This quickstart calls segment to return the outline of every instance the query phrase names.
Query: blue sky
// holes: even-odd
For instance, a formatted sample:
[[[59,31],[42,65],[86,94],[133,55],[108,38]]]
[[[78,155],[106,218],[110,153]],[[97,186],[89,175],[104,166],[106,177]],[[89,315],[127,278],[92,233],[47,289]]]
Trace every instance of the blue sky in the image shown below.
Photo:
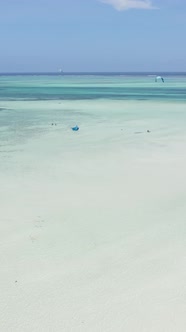
[[[186,0],[180,0],[76,0],[0,0],[0,72],[56,71],[60,68],[67,72],[78,71],[186,71],[186,48],[185,43],[186,21]]]

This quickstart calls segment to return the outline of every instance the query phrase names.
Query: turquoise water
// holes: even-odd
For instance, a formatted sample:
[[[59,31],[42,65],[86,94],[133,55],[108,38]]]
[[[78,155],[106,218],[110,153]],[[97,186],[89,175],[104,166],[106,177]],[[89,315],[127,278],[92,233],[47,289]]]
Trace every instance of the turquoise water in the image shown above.
[[[166,82],[155,82],[155,75],[146,74],[140,75],[133,74],[129,75],[120,74],[116,75],[98,75],[0,75],[0,139],[1,143],[0,152],[13,151],[34,138],[38,139],[52,133],[60,144],[60,148],[65,147],[70,150],[78,150],[86,146],[88,151],[99,146],[103,149],[120,147],[142,149],[146,148],[150,151],[154,151],[177,141],[186,141],[185,132],[186,110],[185,106],[186,96],[186,75],[171,74],[163,76]],[[70,128],[76,125],[80,126],[80,131],[73,136]],[[147,130],[150,130],[150,135],[147,135]]]
[[[1,253],[0,261],[1,271],[1,307],[4,331],[110,331],[112,322],[118,321],[113,331],[158,331],[184,331],[185,321],[185,272],[186,160],[185,156],[186,138],[186,75],[164,75],[165,83],[154,81],[154,76],[140,75],[67,75],[61,76],[37,75],[11,76],[0,76],[0,204],[1,216],[0,231]],[[74,133],[70,128],[77,124],[81,129]]]
[[[103,75],[98,75],[26,75],[0,76],[0,100],[89,100],[101,99],[116,100],[167,100],[186,101],[186,75],[170,75],[164,76],[165,82],[155,82],[155,75],[144,74],[136,76],[135,74],[127,75],[122,74],[114,75]]]

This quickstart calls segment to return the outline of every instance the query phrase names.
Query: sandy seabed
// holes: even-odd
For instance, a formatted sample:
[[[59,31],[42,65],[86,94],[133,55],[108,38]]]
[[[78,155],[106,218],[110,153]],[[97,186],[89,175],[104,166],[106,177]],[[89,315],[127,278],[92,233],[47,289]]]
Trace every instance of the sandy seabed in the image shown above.
[[[1,269],[0,278],[1,291],[0,302],[0,332],[92,331],[161,332],[184,332],[186,324],[186,294],[185,290],[186,270],[185,260],[186,180],[185,174],[186,164],[185,150],[186,144],[184,104],[173,105],[168,103],[126,102],[116,101],[108,104],[104,101],[90,102],[62,103],[57,101],[43,103],[35,102],[31,102],[1,103],[0,107],[10,109],[6,116],[14,117],[13,124],[1,126],[0,169],[0,265]],[[79,132],[73,133],[70,127],[76,123],[81,126]],[[136,118],[136,109],[145,112]],[[153,116],[148,113],[149,107],[154,107]],[[124,117],[122,109],[128,110]],[[110,115],[106,112],[110,106]],[[74,113],[69,112],[74,106]]]

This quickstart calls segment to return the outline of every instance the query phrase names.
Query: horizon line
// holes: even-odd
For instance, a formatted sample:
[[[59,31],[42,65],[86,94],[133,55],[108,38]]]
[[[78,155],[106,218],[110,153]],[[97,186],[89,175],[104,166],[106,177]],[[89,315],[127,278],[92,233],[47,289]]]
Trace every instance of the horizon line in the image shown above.
[[[54,71],[27,71],[23,72],[23,71],[4,72],[0,72],[0,75],[24,75],[35,74],[40,75],[38,74],[44,75],[49,74],[53,75],[57,75],[62,76],[62,75],[81,74],[105,74],[152,74],[156,75],[157,73],[172,74],[186,74],[186,71],[165,71],[159,70],[161,71],[156,70],[158,71],[64,71],[60,72]]]

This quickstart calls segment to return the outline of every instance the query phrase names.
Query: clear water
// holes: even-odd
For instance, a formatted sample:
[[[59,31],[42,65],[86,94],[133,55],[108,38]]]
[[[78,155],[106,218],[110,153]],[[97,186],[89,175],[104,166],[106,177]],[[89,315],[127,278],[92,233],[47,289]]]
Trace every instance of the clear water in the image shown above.
[[[148,151],[160,150],[178,142],[184,142],[186,138],[185,132],[186,110],[185,104],[186,98],[186,74],[161,74],[166,82],[155,82],[155,74],[110,74],[106,74],[41,75],[35,74],[31,75],[0,75],[0,156],[22,149],[24,144],[35,139],[39,139],[52,134],[60,149],[65,149],[69,151],[79,151],[84,148],[86,153],[96,149],[124,148],[126,150],[132,147],[139,150],[148,149]],[[72,134],[71,127],[76,125],[80,126],[80,132]],[[47,150],[49,154],[49,144],[53,140],[49,139]],[[149,129],[150,135],[146,134]]]
[[[74,75],[39,75],[35,74],[31,75],[0,75],[0,100],[73,100],[93,100],[97,99],[118,100],[167,100],[186,101],[186,74],[164,74],[165,83],[161,82],[155,82],[155,74],[120,74],[100,74],[82,75],[78,74]]]

